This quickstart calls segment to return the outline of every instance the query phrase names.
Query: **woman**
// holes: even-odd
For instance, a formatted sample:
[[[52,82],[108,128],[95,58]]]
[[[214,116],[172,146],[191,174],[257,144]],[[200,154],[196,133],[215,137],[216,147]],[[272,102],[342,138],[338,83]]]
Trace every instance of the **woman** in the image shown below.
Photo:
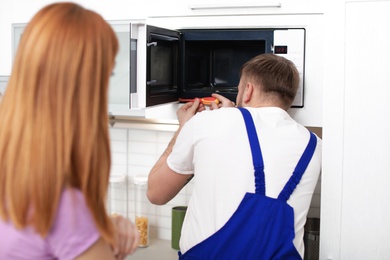
[[[138,243],[139,235],[132,223],[123,217],[119,216],[111,218],[106,214],[105,201],[108,184],[110,165],[110,155],[107,108],[108,82],[113,69],[118,48],[118,41],[113,31],[99,14],[72,3],[57,3],[46,6],[35,15],[26,28],[22,36],[7,89],[0,105],[0,244],[0,259],[122,259],[136,249]]]

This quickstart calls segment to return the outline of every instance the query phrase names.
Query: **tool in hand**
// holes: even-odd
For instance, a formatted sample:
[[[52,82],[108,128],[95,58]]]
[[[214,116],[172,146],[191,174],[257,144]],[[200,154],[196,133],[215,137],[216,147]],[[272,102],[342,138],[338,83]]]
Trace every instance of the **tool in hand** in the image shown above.
[[[216,102],[214,103],[219,104],[219,100],[213,97],[202,97],[204,98],[199,98],[201,102],[205,105],[211,105],[211,102]],[[182,102],[192,102],[196,99],[183,98],[179,98],[179,101]]]

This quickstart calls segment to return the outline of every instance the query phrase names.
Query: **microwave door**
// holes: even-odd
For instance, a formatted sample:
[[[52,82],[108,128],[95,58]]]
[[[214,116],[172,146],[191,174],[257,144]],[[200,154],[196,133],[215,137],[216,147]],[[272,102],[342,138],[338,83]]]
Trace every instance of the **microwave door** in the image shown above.
[[[146,91],[146,106],[151,106],[179,100],[178,99],[179,66],[179,54],[180,32],[151,26],[148,26],[147,40],[147,68]]]

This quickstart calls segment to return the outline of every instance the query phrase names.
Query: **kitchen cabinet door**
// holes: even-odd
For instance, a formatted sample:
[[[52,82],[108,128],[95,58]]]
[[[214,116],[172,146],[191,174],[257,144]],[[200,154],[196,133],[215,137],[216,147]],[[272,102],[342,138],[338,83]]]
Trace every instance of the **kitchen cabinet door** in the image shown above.
[[[6,89],[6,87],[8,83],[9,77],[7,76],[0,76],[0,100],[1,102],[1,98],[4,94]]]
[[[346,1],[334,0],[328,2],[325,11],[325,22],[327,26],[325,36],[325,44],[328,48],[325,54],[323,134],[323,159],[321,207],[320,259],[390,259],[390,251],[388,247],[390,224],[390,209],[388,205],[390,177],[389,173],[390,165],[390,122],[388,114],[390,110],[390,48],[390,1]]]
[[[274,0],[264,1],[244,0],[239,2],[232,0],[190,0],[184,1],[174,0],[170,0],[167,2],[153,2],[153,7],[149,10],[147,15],[150,17],[169,16],[195,16],[218,15],[240,15],[263,14],[319,14],[323,13],[323,0]]]
[[[123,107],[123,109],[129,108],[130,92],[129,87],[130,89],[130,38],[131,22],[123,22],[117,23],[115,22],[111,22],[111,26],[112,26],[116,34],[119,44],[119,50],[115,61],[115,65],[114,69],[110,78],[109,87],[109,113],[113,115],[118,108]]]

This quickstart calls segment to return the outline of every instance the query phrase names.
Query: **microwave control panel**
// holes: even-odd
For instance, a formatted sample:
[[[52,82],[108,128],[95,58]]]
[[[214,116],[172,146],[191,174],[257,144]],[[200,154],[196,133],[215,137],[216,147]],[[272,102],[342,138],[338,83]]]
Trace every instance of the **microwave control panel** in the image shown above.
[[[274,31],[274,40],[273,53],[284,57],[290,60],[294,63],[298,70],[300,75],[300,81],[298,90],[296,96],[292,105],[294,107],[303,107],[304,103],[304,88],[305,56],[305,29],[299,29],[282,29]]]

